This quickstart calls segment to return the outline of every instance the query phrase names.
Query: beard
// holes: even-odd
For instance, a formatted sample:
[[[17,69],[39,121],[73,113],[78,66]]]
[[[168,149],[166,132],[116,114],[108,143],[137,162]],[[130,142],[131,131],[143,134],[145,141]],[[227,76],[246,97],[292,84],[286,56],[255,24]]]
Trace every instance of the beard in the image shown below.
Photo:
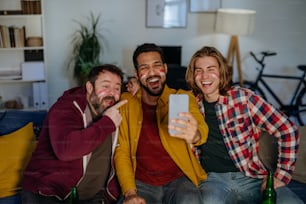
[[[114,96],[104,96],[101,100],[94,92],[91,96],[91,104],[94,109],[98,115],[98,117],[101,117],[103,113],[106,109],[110,107],[116,103]]]
[[[155,92],[150,89],[147,87],[141,84],[141,85],[143,88],[149,95],[154,96],[160,96],[162,94],[165,84],[166,83],[162,84],[162,87],[159,91]]]
[[[166,83],[165,81],[161,84],[161,88],[160,89],[156,91],[155,89],[152,89],[147,86],[146,86],[142,83],[140,83],[140,85],[149,95],[154,96],[160,96],[162,93],[164,89]]]

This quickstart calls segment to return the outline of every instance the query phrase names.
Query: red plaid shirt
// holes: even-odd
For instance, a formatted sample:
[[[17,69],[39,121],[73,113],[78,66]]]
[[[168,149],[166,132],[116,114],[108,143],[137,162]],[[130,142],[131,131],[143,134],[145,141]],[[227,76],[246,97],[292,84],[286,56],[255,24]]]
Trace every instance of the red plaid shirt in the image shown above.
[[[239,170],[248,176],[256,178],[262,178],[267,172],[258,155],[259,145],[259,139],[261,131],[263,130],[274,136],[277,140],[279,149],[278,156],[277,168],[275,173],[275,177],[287,184],[290,182],[292,173],[295,167],[295,165],[299,141],[299,135],[297,126],[289,120],[287,116],[273,107],[273,106],[265,101],[260,97],[247,89],[234,87],[228,91],[227,96],[220,96],[215,107],[220,131],[222,135],[230,156]],[[205,115],[204,105],[200,96],[197,96],[201,112]]]

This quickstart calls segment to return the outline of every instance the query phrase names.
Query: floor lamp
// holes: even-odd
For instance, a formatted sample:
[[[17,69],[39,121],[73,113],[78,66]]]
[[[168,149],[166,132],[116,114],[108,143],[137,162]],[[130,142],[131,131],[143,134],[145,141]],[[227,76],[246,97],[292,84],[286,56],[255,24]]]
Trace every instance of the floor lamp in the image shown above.
[[[239,81],[242,86],[243,80],[241,67],[240,52],[239,47],[238,36],[244,36],[253,34],[255,26],[255,17],[256,11],[252,10],[240,9],[236,9],[222,8],[217,10],[216,28],[216,32],[221,33],[230,34],[231,38],[227,56],[228,65],[233,68],[235,58],[236,56],[236,61],[237,65]]]

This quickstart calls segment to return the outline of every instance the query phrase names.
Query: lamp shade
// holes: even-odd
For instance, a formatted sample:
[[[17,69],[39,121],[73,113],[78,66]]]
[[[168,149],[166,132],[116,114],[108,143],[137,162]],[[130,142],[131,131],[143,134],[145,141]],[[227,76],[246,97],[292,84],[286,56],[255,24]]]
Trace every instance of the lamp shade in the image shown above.
[[[216,28],[216,32],[228,34],[241,36],[242,35],[249,35],[253,34],[255,27],[255,19],[256,11],[252,10],[240,9],[233,9],[223,8],[217,10]]]

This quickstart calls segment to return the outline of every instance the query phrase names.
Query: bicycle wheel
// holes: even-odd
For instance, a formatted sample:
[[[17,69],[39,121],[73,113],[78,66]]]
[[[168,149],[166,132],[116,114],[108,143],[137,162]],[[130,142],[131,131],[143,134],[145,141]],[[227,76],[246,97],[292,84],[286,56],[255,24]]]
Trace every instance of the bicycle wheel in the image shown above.
[[[256,85],[252,82],[248,81],[243,81],[243,86],[241,87],[247,88],[253,91],[258,95],[259,95],[264,99],[266,100],[266,97],[262,89]],[[240,86],[240,83],[239,82],[235,82],[234,81],[233,86]]]
[[[297,98],[297,103],[296,103],[298,108],[298,112],[297,117],[298,121],[301,126],[306,124],[306,88],[303,88],[300,92]]]

